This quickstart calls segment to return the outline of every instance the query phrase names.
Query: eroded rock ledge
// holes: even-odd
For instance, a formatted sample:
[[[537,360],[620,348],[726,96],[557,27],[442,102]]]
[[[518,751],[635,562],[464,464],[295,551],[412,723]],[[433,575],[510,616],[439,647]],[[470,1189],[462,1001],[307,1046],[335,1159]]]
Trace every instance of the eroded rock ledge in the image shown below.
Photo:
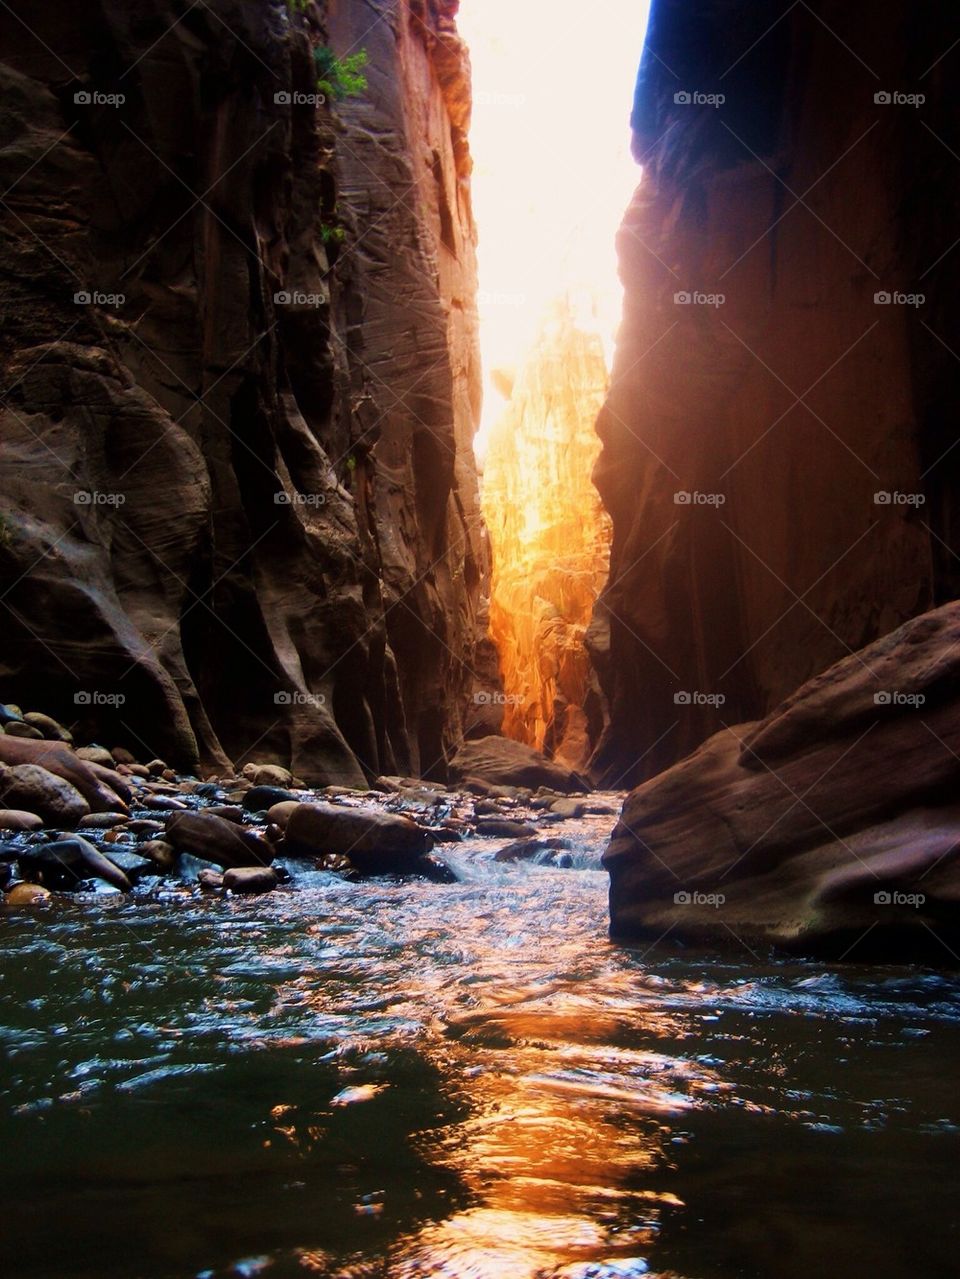
[[[770,944],[836,958],[922,958],[946,965],[960,961],[960,602],[919,617],[809,681],[761,721],[725,727],[688,758],[631,793],[603,860],[611,876],[611,931],[616,937],[713,943],[749,951]]]
[[[278,758],[310,782],[355,784],[384,771],[444,773],[468,700],[484,564],[471,444],[479,407],[473,223],[469,200],[469,67],[454,25],[455,2],[380,0],[361,6],[220,0],[191,7],[161,0],[116,1],[82,11],[60,2],[0,13],[0,190],[3,481],[0,491],[0,695],[44,707],[67,724],[192,769]],[[367,92],[335,109],[315,106],[314,46],[367,47]]]

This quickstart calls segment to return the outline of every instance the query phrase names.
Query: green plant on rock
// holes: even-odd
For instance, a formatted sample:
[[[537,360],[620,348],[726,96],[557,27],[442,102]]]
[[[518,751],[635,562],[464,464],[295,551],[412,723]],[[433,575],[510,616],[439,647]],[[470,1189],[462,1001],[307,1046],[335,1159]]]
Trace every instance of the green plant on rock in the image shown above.
[[[367,62],[367,52],[363,49],[339,59],[329,47],[320,45],[314,49],[314,59],[317,78],[316,83],[318,91],[334,101],[340,101],[346,98],[360,95],[366,90],[368,81],[362,70]]]
[[[320,235],[323,245],[328,248],[342,245],[346,237],[346,232],[344,228],[337,225],[322,223],[320,229]]]

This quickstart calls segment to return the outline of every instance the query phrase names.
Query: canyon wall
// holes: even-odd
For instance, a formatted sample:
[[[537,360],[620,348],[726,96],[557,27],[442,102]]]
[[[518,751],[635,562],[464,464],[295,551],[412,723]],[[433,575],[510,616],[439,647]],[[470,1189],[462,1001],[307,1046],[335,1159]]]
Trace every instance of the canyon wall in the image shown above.
[[[604,724],[602,697],[584,645],[593,606],[605,578],[609,560],[609,522],[589,478],[600,447],[593,427],[607,389],[607,368],[600,337],[577,323],[569,299],[557,301],[513,380],[505,373],[500,379],[510,401],[492,430],[484,464],[483,507],[493,558],[490,618],[503,676],[503,733],[549,753],[572,768],[584,768]]]
[[[453,0],[380,0],[366,4],[223,0],[192,6],[157,0],[87,6],[13,4],[0,15],[1,361],[0,696],[45,710],[82,732],[193,768],[278,758],[310,782],[357,782],[383,771],[443,773],[469,702],[485,565],[471,443],[479,412],[473,223],[469,199],[469,63],[455,30]],[[340,54],[367,49],[367,88],[358,96],[318,105],[314,51],[331,45]]]
[[[744,0],[655,0],[633,115],[634,153],[644,172],[619,236],[626,301],[610,393],[597,425],[604,446],[594,474],[614,529],[610,575],[591,630],[590,643],[611,708],[611,722],[593,761],[598,779],[638,782],[671,764],[724,724],[759,718],[807,678],[904,621],[958,593],[956,403],[960,380],[955,301],[960,265],[956,217],[960,146],[950,90],[956,62],[954,23],[943,8],[828,0],[792,6],[780,15]]]

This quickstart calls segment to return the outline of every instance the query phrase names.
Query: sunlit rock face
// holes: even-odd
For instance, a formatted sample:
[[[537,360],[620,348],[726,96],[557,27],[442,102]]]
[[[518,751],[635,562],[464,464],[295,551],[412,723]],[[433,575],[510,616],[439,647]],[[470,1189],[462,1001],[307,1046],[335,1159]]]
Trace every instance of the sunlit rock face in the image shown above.
[[[471,441],[479,410],[473,223],[469,195],[469,63],[454,26],[455,3],[385,0],[363,5],[216,0],[193,6],[113,0],[83,10],[52,0],[18,21],[10,8],[0,16],[3,211],[2,484],[0,687],[3,697],[47,710],[83,732],[163,756],[184,767],[279,758],[307,780],[357,782],[376,772],[439,771],[459,741],[470,690],[485,569]],[[367,90],[335,107],[316,103],[315,47],[367,48]]]
[[[766,6],[701,0],[656,0],[634,113],[634,150],[645,171],[618,238],[626,305],[609,395],[597,428],[604,444],[595,477],[614,525],[611,572],[594,632],[612,720],[596,760],[601,776],[651,777],[725,724],[759,718],[812,674],[957,592],[956,494],[960,456],[951,422],[959,381],[955,316],[960,254],[950,218],[958,183],[951,82],[942,56],[957,36],[945,11],[896,3],[796,5],[776,23]],[[874,100],[895,91],[926,96],[921,105]],[[924,303],[874,301],[877,294],[924,295]]]
[[[508,375],[500,379],[510,401],[491,434],[484,470],[483,504],[492,550],[491,633],[499,651],[505,697],[503,732],[544,750],[573,767],[583,767],[602,726],[602,702],[584,642],[593,606],[608,569],[610,524],[589,477],[600,447],[593,427],[607,387],[607,371],[600,337],[578,324],[569,302],[558,302],[512,384]]]

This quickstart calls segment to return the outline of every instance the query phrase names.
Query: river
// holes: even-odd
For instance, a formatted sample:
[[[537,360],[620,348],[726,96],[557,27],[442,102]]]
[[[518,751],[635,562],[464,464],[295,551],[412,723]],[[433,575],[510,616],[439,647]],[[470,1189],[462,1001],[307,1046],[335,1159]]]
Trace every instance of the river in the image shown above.
[[[27,1279],[224,1279],[257,1275],[373,1279],[608,1279],[645,1274],[686,1279],[931,1279],[958,1274],[958,1168],[960,1164],[960,979],[913,967],[839,967],[739,953],[715,957],[664,945],[627,950],[606,941],[606,878],[597,865],[612,817],[567,822],[579,850],[570,869],[493,861],[502,840],[472,839],[444,852],[461,878],[456,884],[342,880],[321,871],[297,876],[296,888],[255,899],[221,900],[170,888],[72,899],[56,909],[8,914],[0,923],[3,1070],[2,1273]]]

